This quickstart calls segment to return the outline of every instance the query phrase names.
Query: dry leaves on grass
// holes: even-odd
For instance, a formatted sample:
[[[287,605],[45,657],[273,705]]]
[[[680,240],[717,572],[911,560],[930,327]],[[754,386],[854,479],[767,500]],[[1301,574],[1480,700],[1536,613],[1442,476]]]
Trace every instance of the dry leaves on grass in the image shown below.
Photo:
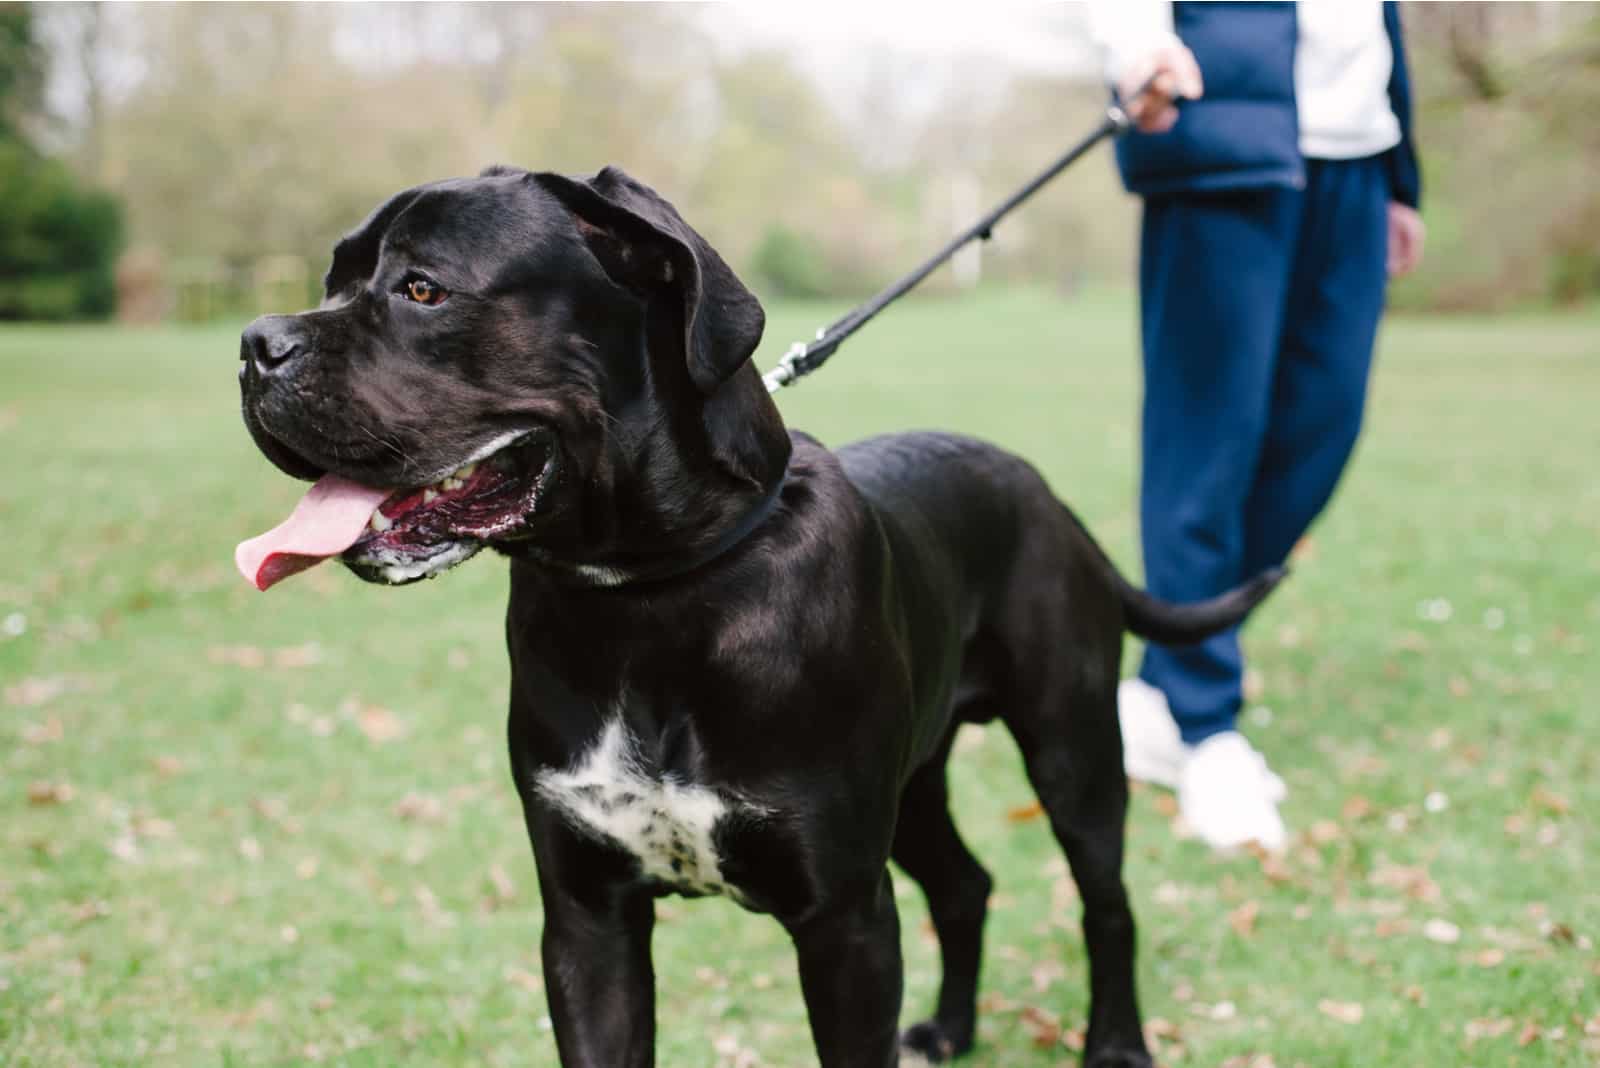
[[[544,985],[541,977],[525,969],[507,964],[502,977],[510,984],[530,993],[537,993],[542,991]]]
[[[1010,822],[1017,823],[1031,821],[1043,815],[1045,811],[1039,802],[1034,802],[1010,809],[1007,813],[1007,818]]]
[[[1322,1014],[1340,1022],[1351,1025],[1359,1024],[1364,1016],[1364,1010],[1362,1004],[1355,1002],[1346,1002],[1329,999],[1321,999],[1318,1004],[1318,1009]]]
[[[308,667],[320,663],[322,659],[322,649],[315,641],[299,645],[284,647],[269,651],[251,644],[215,645],[207,649],[207,659],[211,664],[233,666],[252,670],[266,667],[269,663],[279,669],[292,669]]]
[[[1220,1068],[1276,1068],[1276,1062],[1269,1054],[1261,1053],[1235,1055],[1221,1062]]]
[[[1260,910],[1259,901],[1249,900],[1231,910],[1228,917],[1230,926],[1240,938],[1249,938],[1253,937]]]
[[[1467,1021],[1463,1028],[1466,1040],[1469,1045],[1485,1039],[1495,1038],[1509,1033],[1515,1025],[1515,1021],[1508,1017],[1499,1017],[1495,1018],[1480,1018]]]
[[[401,819],[412,822],[431,823],[440,821],[444,814],[444,805],[434,796],[411,792],[403,796],[393,807],[394,814]]]
[[[1431,903],[1438,902],[1442,897],[1440,889],[1425,867],[1384,863],[1374,869],[1368,880],[1371,885],[1400,892],[1414,900]]]
[[[1062,1039],[1062,1029],[1059,1017],[1054,1014],[1035,1006],[1028,1005],[1023,1007],[1019,1015],[1021,1025],[1035,1047],[1041,1049],[1055,1047]]]
[[[356,702],[348,699],[341,707],[341,712],[352,713],[360,730],[372,743],[383,744],[403,737],[406,732],[406,726],[392,711],[381,706]]]
[[[38,806],[65,804],[71,802],[76,796],[76,789],[68,782],[35,781],[27,787],[27,798],[30,804]]]
[[[1564,796],[1554,793],[1542,785],[1536,785],[1530,795],[1530,801],[1535,807],[1544,809],[1558,816],[1565,816],[1570,810],[1570,803]]]
[[[62,676],[51,677],[29,677],[6,687],[3,692],[6,703],[19,707],[36,707],[46,703],[67,692],[72,680]]]

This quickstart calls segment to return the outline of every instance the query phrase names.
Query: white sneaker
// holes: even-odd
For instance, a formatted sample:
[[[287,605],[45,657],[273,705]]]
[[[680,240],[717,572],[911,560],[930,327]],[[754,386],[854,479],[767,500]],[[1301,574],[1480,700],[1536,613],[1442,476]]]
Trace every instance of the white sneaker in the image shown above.
[[[1118,701],[1126,774],[1132,779],[1176,790],[1187,754],[1164,693],[1137,677],[1122,680],[1118,690]]]
[[[1276,808],[1283,782],[1268,771],[1260,754],[1237,731],[1225,731],[1210,737],[1191,749],[1183,766],[1178,785],[1179,812],[1191,831],[1216,850],[1233,850],[1254,842],[1270,853],[1282,853],[1287,843],[1287,830]]]
[[[1174,790],[1178,788],[1183,767],[1193,748],[1184,744],[1164,693],[1136,676],[1119,683],[1118,699],[1126,775],[1133,779]],[[1287,797],[1287,786],[1283,779],[1270,769],[1260,752],[1250,749],[1266,783],[1267,795],[1274,804],[1280,803]]]

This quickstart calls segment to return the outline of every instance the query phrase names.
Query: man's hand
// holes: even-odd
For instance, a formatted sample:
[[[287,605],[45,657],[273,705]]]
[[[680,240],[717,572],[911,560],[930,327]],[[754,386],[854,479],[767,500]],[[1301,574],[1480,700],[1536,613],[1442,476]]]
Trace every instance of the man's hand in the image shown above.
[[[1387,272],[1390,278],[1405,276],[1422,262],[1426,233],[1426,227],[1420,215],[1415,209],[1398,202],[1390,202],[1388,206]]]
[[[1178,114],[1174,101],[1179,98],[1196,99],[1203,95],[1203,83],[1199,67],[1192,52],[1178,40],[1173,39],[1127,65],[1117,85],[1121,106],[1142,133],[1164,133],[1176,123]],[[1143,93],[1138,92],[1147,82],[1151,83]]]

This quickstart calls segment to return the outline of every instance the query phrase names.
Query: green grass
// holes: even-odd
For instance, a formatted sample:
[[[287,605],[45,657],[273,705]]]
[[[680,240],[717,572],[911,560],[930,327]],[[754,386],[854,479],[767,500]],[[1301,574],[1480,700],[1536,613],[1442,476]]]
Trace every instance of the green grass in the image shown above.
[[[283,517],[300,490],[257,457],[235,414],[235,330],[6,329],[0,332],[0,626],[0,719],[0,1062],[9,1065],[556,1064],[536,958],[540,916],[534,874],[503,755],[505,565],[487,556],[420,588],[386,591],[329,566],[260,596],[232,572],[231,546]],[[1600,866],[1593,814],[1600,802],[1595,693],[1600,693],[1600,325],[1593,317],[1393,320],[1384,329],[1367,434],[1339,498],[1289,582],[1253,621],[1248,641],[1260,688],[1245,723],[1292,788],[1285,814],[1303,837],[1281,869],[1214,857],[1171,834],[1164,797],[1135,794],[1127,875],[1140,921],[1142,999],[1167,1064],[1384,1065],[1580,1065],[1600,1057]],[[944,426],[993,438],[1032,458],[1129,570],[1136,572],[1136,365],[1130,302],[1100,293],[1063,303],[1037,291],[1001,291],[898,306],[781,403],[792,423],[834,443],[895,427]],[[995,729],[969,736],[953,772],[962,829],[997,877],[976,1068],[1074,1064],[1069,1048],[1034,1041],[1052,1019],[1081,1028],[1086,1002],[1077,904],[1043,820],[1007,816],[1030,801],[1011,742]],[[777,925],[726,903],[671,900],[658,928],[660,1063],[669,1068],[813,1063],[789,948]],[[937,963],[918,894],[901,883],[910,1020],[931,1006]],[[824,319],[825,308],[776,307],[762,366]],[[1359,1004],[1355,1024],[1318,1007]]]

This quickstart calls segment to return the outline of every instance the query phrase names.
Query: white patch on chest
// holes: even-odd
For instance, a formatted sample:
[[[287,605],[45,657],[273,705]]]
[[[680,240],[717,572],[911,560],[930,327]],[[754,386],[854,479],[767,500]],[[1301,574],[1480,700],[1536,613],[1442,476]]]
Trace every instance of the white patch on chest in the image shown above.
[[[677,781],[673,776],[645,774],[633,750],[632,742],[620,720],[613,719],[606,725],[595,745],[568,770],[541,772],[535,781],[540,794],[557,807],[581,830],[619,845],[638,860],[643,875],[682,890],[701,894],[726,893],[733,890],[723,879],[712,835],[716,825],[735,808],[744,808],[707,786]]]

